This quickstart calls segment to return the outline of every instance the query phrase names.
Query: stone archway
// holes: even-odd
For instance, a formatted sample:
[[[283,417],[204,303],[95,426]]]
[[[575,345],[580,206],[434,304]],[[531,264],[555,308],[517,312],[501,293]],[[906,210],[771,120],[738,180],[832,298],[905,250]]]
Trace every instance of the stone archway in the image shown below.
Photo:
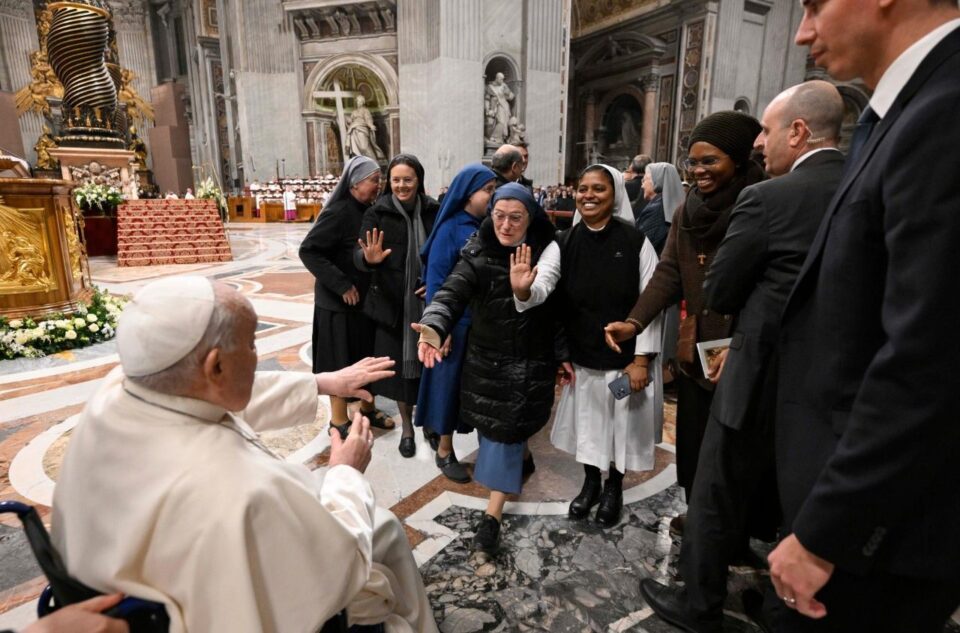
[[[376,130],[376,141],[383,155],[381,162],[385,165],[400,149],[399,125],[398,82],[395,70],[385,59],[365,54],[345,54],[332,57],[314,66],[306,79],[302,105],[302,113],[307,125],[308,153],[311,173],[315,175],[330,173],[337,175],[342,170],[344,155],[337,100],[347,118],[357,105],[357,97],[363,95],[365,106],[371,113]]]

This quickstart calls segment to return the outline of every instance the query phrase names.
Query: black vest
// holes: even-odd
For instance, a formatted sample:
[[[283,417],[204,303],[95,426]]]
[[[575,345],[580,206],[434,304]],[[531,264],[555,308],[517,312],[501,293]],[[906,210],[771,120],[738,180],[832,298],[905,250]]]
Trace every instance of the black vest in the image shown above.
[[[620,344],[622,352],[618,354],[607,347],[604,341],[603,327],[610,322],[622,320],[632,309],[639,295],[639,258],[645,236],[626,222],[613,218],[601,231],[590,231],[583,222],[559,234],[558,241],[561,252],[561,278],[558,286],[564,325],[572,362],[583,367],[601,370],[622,369],[633,360],[635,337]]]

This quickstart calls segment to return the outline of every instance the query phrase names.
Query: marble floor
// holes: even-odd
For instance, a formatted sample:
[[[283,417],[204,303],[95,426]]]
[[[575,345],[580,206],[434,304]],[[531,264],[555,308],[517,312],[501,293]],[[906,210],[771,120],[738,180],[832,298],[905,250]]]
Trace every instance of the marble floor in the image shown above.
[[[625,510],[619,525],[604,531],[589,521],[573,522],[566,517],[567,503],[578,492],[583,470],[574,461],[548,445],[549,426],[530,441],[538,469],[527,480],[522,494],[507,503],[500,553],[491,559],[470,554],[474,526],[486,503],[485,490],[477,484],[457,485],[440,476],[428,445],[419,437],[416,457],[404,460],[397,451],[400,430],[378,431],[373,460],[367,472],[381,506],[390,508],[403,522],[424,577],[438,623],[443,633],[470,633],[476,631],[645,631],[656,633],[676,630],[655,617],[639,595],[637,583],[640,577],[670,578],[674,573],[678,542],[669,535],[669,520],[686,509],[676,486],[673,446],[673,403],[667,400],[665,442],[657,448],[655,469],[646,473],[629,473],[625,481]],[[78,413],[99,382],[118,362],[113,341],[41,359],[0,362],[0,500],[20,500],[36,505],[47,521],[61,460]],[[257,343],[260,369],[309,372],[313,280],[300,263],[296,250],[309,227],[298,225],[230,226],[227,232],[235,258],[231,263],[119,269],[110,257],[90,260],[94,283],[111,292],[128,295],[155,278],[179,274],[200,274],[232,284],[251,300],[259,316]],[[31,556],[17,519],[0,515],[0,629],[20,627],[32,620],[35,600],[45,583]],[[306,464],[322,478],[330,445],[323,428],[329,417],[329,402],[321,398],[320,414],[312,424],[266,435],[264,440],[288,461]],[[733,568],[725,631],[760,631],[742,612],[737,591],[766,582],[756,570]],[[468,464],[474,461],[478,442],[473,434],[455,436],[456,453]],[[395,404],[387,400],[377,404],[389,414],[396,414]],[[960,624],[947,629],[960,633]]]

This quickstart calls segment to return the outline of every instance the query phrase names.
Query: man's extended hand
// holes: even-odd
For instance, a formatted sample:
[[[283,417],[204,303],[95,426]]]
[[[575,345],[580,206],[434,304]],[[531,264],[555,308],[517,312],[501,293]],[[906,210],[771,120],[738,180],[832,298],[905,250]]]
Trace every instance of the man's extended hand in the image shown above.
[[[117,594],[98,596],[85,601],[66,606],[46,616],[24,629],[22,633],[129,633],[129,627],[125,621],[105,616],[101,612],[114,607],[123,599],[123,594]]]
[[[318,393],[345,398],[358,398],[368,401],[372,400],[372,395],[363,388],[367,384],[391,377],[396,373],[391,369],[396,362],[388,357],[368,357],[338,371],[321,373],[315,375]]]
[[[606,344],[615,352],[620,353],[621,349],[617,343],[625,341],[638,334],[637,329],[632,323],[620,321],[609,323],[604,329],[604,335]]]
[[[338,465],[348,465],[363,473],[371,461],[371,451],[374,440],[370,427],[369,420],[358,411],[354,415],[349,434],[346,440],[341,439],[339,432],[335,431],[330,432],[331,444],[328,466],[332,467]]]
[[[827,615],[826,607],[814,598],[815,594],[829,581],[834,569],[834,565],[807,550],[792,533],[782,541],[768,556],[771,578],[778,595],[789,608],[793,608],[802,614],[815,619],[821,618]]]

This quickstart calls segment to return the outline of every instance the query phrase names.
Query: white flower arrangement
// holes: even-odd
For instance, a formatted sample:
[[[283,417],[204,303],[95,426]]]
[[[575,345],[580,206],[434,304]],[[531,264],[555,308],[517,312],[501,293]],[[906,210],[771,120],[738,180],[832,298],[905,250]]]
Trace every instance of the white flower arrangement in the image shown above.
[[[214,200],[220,209],[226,209],[226,200],[220,188],[216,185],[211,177],[207,177],[199,185],[196,192],[196,198]]]
[[[28,317],[8,320],[0,316],[0,360],[19,358],[37,358],[65,350],[83,347],[114,338],[117,319],[128,301],[120,297],[115,297],[96,289],[89,304],[81,305],[74,314],[55,314],[39,321]]]
[[[122,195],[120,190],[113,186],[102,185],[91,183],[85,183],[75,188],[73,192],[74,199],[79,207],[90,210],[97,209],[104,212],[114,208],[122,202]]]

